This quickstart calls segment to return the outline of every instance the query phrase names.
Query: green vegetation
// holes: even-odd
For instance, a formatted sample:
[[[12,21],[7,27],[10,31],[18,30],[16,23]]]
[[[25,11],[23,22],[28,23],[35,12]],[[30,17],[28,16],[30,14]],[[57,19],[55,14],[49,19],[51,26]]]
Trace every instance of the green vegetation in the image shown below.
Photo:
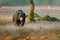
[[[49,15],[45,15],[47,16],[43,17],[43,20],[46,21],[55,21],[53,22],[57,21],[60,21],[60,20],[54,17],[50,17]]]
[[[29,1],[28,3],[29,0],[0,0],[0,6],[12,6],[25,5],[29,5]],[[60,5],[60,0],[50,0],[50,3],[49,0],[33,0],[35,5],[39,6],[44,5],[55,5],[53,6],[57,5]]]
[[[30,4],[30,15],[29,19],[30,21],[28,22],[33,22],[34,20],[34,10],[35,8],[33,0],[29,0]],[[31,18],[31,16],[32,16],[32,17]]]
[[[56,22],[60,21],[60,20],[54,17],[52,17],[48,15],[47,15],[43,17],[42,17],[38,15],[36,14],[38,13],[34,13],[34,21],[40,21],[38,22],[43,21],[51,21]],[[27,17],[28,19],[30,16],[29,15],[31,14],[28,14]],[[31,17],[32,18],[32,15]]]
[[[32,19],[32,15],[31,17],[29,13],[27,16],[28,23],[30,21],[29,17],[30,18],[34,21],[32,22],[39,21],[42,19],[39,15],[38,16],[35,12],[33,16],[35,17]]]

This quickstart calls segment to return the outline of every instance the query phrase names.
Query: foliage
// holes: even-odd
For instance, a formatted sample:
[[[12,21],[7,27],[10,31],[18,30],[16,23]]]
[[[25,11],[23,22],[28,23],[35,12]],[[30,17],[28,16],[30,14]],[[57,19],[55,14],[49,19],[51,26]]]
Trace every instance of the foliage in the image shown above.
[[[52,17],[48,15],[47,15],[43,17],[40,16],[36,13],[34,13],[34,21],[39,21],[37,22],[44,21],[54,21],[52,22],[60,21],[60,20],[54,17]],[[29,15],[31,14],[28,14],[27,17],[28,19],[30,16]],[[31,17],[32,18],[32,15]]]
[[[25,5],[29,5],[29,1],[28,3],[29,0],[0,0],[0,6],[12,6]],[[38,6],[45,5],[49,5],[49,1],[48,3],[49,0],[34,0],[34,4]],[[52,0],[50,4],[51,5],[60,5],[60,0]]]
[[[47,16],[43,17],[43,20],[46,21],[60,21],[60,20],[54,17],[50,17],[49,15],[45,15]]]
[[[0,0],[0,6],[12,6],[23,5],[28,5],[29,4],[28,0]]]
[[[41,17],[35,13],[34,14],[33,16],[35,17],[32,19],[34,22],[36,21],[40,21],[41,19]],[[32,18],[32,15],[31,17],[29,13],[27,16],[28,23],[29,22],[29,18]],[[33,19],[34,19],[35,20],[33,20]]]

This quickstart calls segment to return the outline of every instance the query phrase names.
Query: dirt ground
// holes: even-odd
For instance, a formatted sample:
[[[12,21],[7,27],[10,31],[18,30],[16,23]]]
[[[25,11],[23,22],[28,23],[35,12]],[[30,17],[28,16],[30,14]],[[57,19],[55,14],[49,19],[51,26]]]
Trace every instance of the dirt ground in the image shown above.
[[[12,31],[4,30],[0,30],[0,40],[60,40],[60,30],[55,30],[45,31],[47,30],[43,31],[43,32],[31,29],[26,29],[22,28],[24,29]]]

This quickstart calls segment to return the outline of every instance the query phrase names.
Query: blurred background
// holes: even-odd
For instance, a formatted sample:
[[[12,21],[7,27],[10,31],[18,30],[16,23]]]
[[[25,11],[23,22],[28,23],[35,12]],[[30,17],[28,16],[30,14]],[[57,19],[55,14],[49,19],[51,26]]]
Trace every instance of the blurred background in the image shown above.
[[[59,29],[59,26],[60,26],[60,21],[59,21],[60,20],[60,0],[33,0],[34,6],[35,7],[34,12],[40,16],[39,18],[37,16],[36,19],[38,19],[39,20],[38,23],[36,23],[37,25],[35,25],[35,22],[34,25],[33,25],[34,27],[36,26],[36,27],[39,26],[40,27],[40,26],[43,26],[44,27],[44,26],[47,26],[48,27],[49,26],[50,27],[50,26],[53,27],[54,26],[55,27],[55,26],[58,26]],[[10,25],[12,26],[13,24],[12,18],[15,12],[20,9],[22,9],[26,13],[26,15],[29,14],[30,11],[30,3],[29,3],[29,0],[0,0],[0,25],[3,26],[2,24],[4,24],[5,26],[9,26]],[[27,19],[26,19],[26,23],[25,26],[27,26],[27,25],[30,26],[30,24],[28,25],[28,23],[27,23]],[[58,19],[53,19],[54,17]],[[57,22],[55,20],[59,20]],[[40,19],[42,17],[42,19]],[[41,22],[40,20],[42,20]],[[45,16],[48,15],[48,16]],[[32,25],[33,23],[31,24]],[[52,21],[52,20],[54,20]],[[52,18],[53,17],[53,18]],[[51,19],[51,20],[50,19]],[[48,25],[47,25],[48,24]],[[35,25],[35,26],[34,25]]]
[[[28,0],[0,0],[0,40],[38,40],[36,39],[41,40],[60,40],[60,0],[33,0],[32,6],[30,5],[30,1]],[[26,15],[27,16],[25,24],[23,27],[18,27],[15,25],[14,24],[12,20],[13,16],[16,12],[18,10],[19,10],[22,9]],[[31,17],[31,18],[33,17],[29,15],[31,11],[32,15],[34,13],[34,18],[33,19],[37,21],[29,23],[28,22],[28,18]],[[32,10],[32,11],[29,10],[33,9]],[[32,12],[33,10],[33,13]]]
[[[24,6],[29,6],[29,2],[28,1],[30,0],[0,0],[0,6],[21,6],[26,5]],[[35,5],[38,6],[49,6],[47,5],[56,6],[60,6],[60,0],[33,0]]]
[[[35,29],[35,26],[39,28],[39,27],[47,27],[46,29],[48,29],[48,28],[53,27],[54,28],[54,27],[56,28],[56,27],[58,28],[60,28],[60,0],[33,0],[34,6],[36,8],[34,9],[34,13],[36,13],[35,15],[38,15],[35,17],[38,20],[38,23],[30,23],[29,25],[26,18],[26,20],[25,26],[28,26],[32,28],[32,26],[34,26]],[[11,26],[11,29],[13,25],[13,29],[15,25],[13,23],[12,19],[14,14],[18,10],[22,9],[25,12],[26,15],[28,15],[30,13],[30,3],[29,0],[0,0],[0,25],[2,27],[2,26],[4,27],[4,26],[7,26],[9,28]],[[49,24],[47,25],[47,24]],[[3,25],[5,25],[3,26]],[[27,24],[28,24],[28,25]],[[33,24],[33,25],[32,24]],[[9,26],[10,25],[10,26]],[[31,26],[32,25],[32,26]],[[9,27],[8,26],[9,26]],[[58,26],[58,27],[57,27]]]

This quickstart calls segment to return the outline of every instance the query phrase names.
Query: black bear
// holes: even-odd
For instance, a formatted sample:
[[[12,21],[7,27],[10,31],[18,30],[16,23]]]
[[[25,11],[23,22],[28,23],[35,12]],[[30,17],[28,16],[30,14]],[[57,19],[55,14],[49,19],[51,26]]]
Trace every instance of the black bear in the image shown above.
[[[22,10],[20,10],[16,11],[16,12],[13,16],[13,21],[15,25],[19,26],[23,26],[25,22],[26,15],[25,14]]]

